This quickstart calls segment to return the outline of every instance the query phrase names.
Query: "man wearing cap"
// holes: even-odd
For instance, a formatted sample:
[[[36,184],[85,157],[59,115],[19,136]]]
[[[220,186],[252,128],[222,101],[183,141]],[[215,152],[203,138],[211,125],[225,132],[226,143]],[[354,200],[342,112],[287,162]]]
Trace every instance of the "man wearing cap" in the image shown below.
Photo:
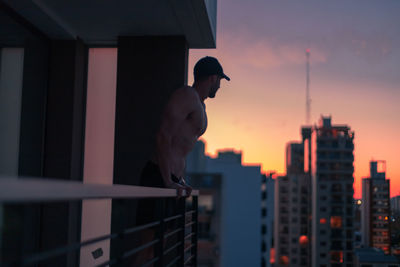
[[[220,86],[220,79],[231,80],[228,76],[224,74],[222,67],[216,58],[207,56],[199,60],[194,67],[194,82],[192,87],[185,86],[176,90],[171,96],[162,116],[161,125],[157,134],[156,147],[153,158],[145,167],[142,173],[141,181],[141,185],[146,186],[173,188],[178,190],[178,195],[182,196],[184,190],[186,190],[186,195],[190,195],[191,187],[186,184],[184,179],[185,159],[188,154],[193,148],[197,140],[205,131],[207,127],[207,119],[204,101],[208,98],[214,98]]]
[[[193,148],[197,140],[205,131],[207,127],[207,119],[204,101],[208,98],[214,98],[220,86],[220,80],[224,78],[229,81],[230,79],[223,71],[222,67],[216,58],[210,57],[204,57],[197,62],[194,68],[194,82],[192,87],[185,86],[176,90],[171,96],[162,115],[161,125],[156,136],[156,148],[152,160],[147,163],[142,172],[140,185],[145,186],[170,188],[177,189],[178,196],[183,196],[183,191],[186,190],[186,196],[190,195],[192,188],[184,181],[185,159],[188,154]],[[156,208],[157,202],[153,199],[145,199],[140,201],[137,214],[137,224],[140,225],[152,222],[160,218]],[[177,211],[177,206],[179,201],[183,201],[183,199],[169,199],[165,201],[165,217],[173,216]],[[135,260],[134,266],[142,264],[153,257],[154,253],[152,247],[149,247],[138,254]],[[140,238],[142,242],[150,242],[154,237],[155,232],[151,230],[143,232]]]

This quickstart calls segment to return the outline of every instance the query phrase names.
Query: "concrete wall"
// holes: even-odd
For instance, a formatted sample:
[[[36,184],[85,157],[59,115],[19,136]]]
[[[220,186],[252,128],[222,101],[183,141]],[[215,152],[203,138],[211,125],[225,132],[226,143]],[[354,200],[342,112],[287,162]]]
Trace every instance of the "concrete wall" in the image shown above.
[[[117,58],[117,48],[89,48],[88,74],[85,145],[84,172],[83,183],[112,184],[113,180],[114,133],[115,108],[116,88]],[[82,205],[81,240],[83,241],[100,236],[110,234],[111,228],[111,200],[83,200]],[[93,266],[109,260],[110,245],[110,241],[106,240],[95,244],[87,246],[81,249],[80,258],[80,266]],[[95,259],[91,252],[100,248],[103,251],[103,255]]]

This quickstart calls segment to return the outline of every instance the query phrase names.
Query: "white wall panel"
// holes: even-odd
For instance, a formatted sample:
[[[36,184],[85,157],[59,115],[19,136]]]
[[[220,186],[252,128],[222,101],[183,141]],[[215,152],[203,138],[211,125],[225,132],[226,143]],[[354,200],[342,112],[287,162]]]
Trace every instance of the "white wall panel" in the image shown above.
[[[117,48],[91,48],[89,52],[87,95],[86,120],[84,171],[84,183],[112,184],[113,180],[114,135],[115,115],[117,57]],[[103,235],[109,234],[111,229],[111,200],[84,200],[82,207],[82,226],[81,239],[82,241]],[[93,266],[109,260],[110,241],[108,240],[96,244],[85,247],[81,250],[80,266]],[[96,260],[91,253],[100,248],[104,254]]]

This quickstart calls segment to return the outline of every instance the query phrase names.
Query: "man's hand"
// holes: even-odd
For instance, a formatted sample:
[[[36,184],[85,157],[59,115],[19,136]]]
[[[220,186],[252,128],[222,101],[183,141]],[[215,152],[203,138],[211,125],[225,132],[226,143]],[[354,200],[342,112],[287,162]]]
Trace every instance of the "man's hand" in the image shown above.
[[[186,197],[189,197],[190,196],[192,191],[192,187],[188,184],[186,182],[184,178],[182,177],[181,177],[178,183],[183,186],[185,187],[186,193]]]
[[[172,182],[174,181],[169,182],[166,186],[168,188],[176,189],[177,191],[177,197],[184,197],[182,196],[188,197],[190,196],[192,191],[192,187],[187,184],[183,178],[182,178],[180,179],[179,179],[178,183]],[[185,195],[184,193],[185,191]]]

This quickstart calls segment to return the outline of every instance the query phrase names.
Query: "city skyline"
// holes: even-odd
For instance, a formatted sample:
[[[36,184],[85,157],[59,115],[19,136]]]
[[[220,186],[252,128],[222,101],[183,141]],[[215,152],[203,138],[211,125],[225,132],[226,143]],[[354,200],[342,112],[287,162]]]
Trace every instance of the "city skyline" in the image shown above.
[[[397,116],[400,112],[400,91],[398,87],[400,80],[397,74],[400,64],[400,50],[396,48],[400,42],[399,18],[400,4],[394,1],[386,1],[384,5],[371,1],[366,1],[360,4],[341,1],[333,3],[310,1],[306,3],[279,3],[259,1],[244,2],[223,0],[218,3],[217,40],[217,50],[189,50],[189,85],[193,80],[191,70],[198,59],[206,55],[216,56],[232,80],[228,82],[223,81],[215,99],[206,102],[209,119],[209,127],[203,138],[207,145],[206,152],[214,156],[217,149],[232,148],[243,151],[243,162],[249,164],[262,164],[262,171],[274,171],[284,175],[284,154],[286,143],[298,139],[300,126],[305,125],[306,111],[306,60],[305,51],[311,49],[311,122],[316,125],[320,116],[332,115],[334,124],[347,124],[355,131],[355,174],[355,198],[361,197],[361,179],[369,175],[369,160],[387,160],[387,177],[392,179],[391,197],[400,193],[400,166],[397,162],[396,151],[400,150],[400,143],[397,137],[400,127]]]

